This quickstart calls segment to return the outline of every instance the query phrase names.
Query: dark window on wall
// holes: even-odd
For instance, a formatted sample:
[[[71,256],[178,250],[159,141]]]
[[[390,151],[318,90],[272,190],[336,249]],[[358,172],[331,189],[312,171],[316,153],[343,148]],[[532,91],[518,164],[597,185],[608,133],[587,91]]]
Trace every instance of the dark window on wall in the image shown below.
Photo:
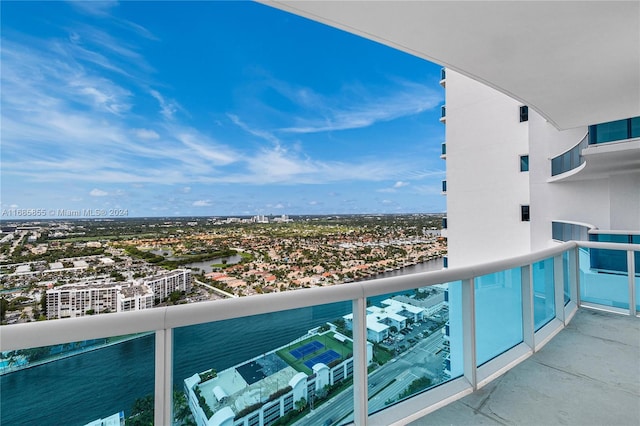
[[[528,106],[520,106],[520,122],[524,122],[528,121]]]
[[[530,221],[530,206],[528,205],[522,205],[521,208],[521,220],[524,221]]]
[[[529,156],[527,155],[524,155],[520,156],[520,171],[523,172],[528,172],[529,170]]]

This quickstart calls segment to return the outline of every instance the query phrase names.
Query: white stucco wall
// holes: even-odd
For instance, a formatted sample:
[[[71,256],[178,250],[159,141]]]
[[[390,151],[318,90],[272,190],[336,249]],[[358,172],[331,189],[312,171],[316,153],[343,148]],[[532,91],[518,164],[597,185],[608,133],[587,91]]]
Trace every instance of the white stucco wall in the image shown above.
[[[521,221],[520,206],[529,204],[529,172],[520,172],[520,155],[528,154],[528,122],[519,122],[519,111],[520,103],[495,90],[452,71],[447,70],[446,83],[446,137],[447,149],[446,170],[448,191],[447,200],[449,267],[456,267],[499,259],[525,253],[530,250],[529,223]]]

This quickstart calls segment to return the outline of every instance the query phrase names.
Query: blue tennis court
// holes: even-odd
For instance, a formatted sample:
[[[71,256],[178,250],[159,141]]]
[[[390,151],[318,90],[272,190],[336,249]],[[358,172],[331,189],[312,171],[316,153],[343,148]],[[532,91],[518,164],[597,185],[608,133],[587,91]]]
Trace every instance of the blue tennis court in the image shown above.
[[[342,358],[339,354],[333,350],[329,350],[303,363],[309,368],[312,369],[313,366],[318,363],[322,363],[328,365],[331,361]]]
[[[295,357],[298,360],[305,356],[315,352],[318,350],[323,348],[325,346],[317,340],[314,340],[298,348],[289,351],[291,355]]]

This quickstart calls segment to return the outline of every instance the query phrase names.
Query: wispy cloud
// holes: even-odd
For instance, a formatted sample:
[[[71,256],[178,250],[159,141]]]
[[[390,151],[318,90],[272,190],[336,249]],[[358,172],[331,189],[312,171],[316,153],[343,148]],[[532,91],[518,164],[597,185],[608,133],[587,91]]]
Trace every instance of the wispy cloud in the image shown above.
[[[368,127],[380,122],[384,122],[421,113],[440,105],[442,101],[442,94],[426,86],[408,82],[402,82],[386,89],[388,93],[383,95],[377,95],[358,89],[356,93],[352,93],[348,90],[343,94],[332,97],[325,97],[316,95],[310,90],[284,91],[289,95],[293,94],[292,99],[299,102],[308,108],[308,114],[295,117],[293,126],[285,127],[278,130],[285,133],[314,133],[352,129]]]
[[[149,129],[139,128],[141,129],[132,129],[133,133],[140,139],[147,140],[156,140],[160,138],[159,134],[153,130]]]
[[[195,207],[204,207],[211,206],[212,204],[210,200],[198,200],[194,202],[191,204]]]
[[[109,193],[103,190],[102,190],[95,188],[89,192],[89,196],[90,195],[94,197],[103,197],[109,195]]]
[[[245,123],[236,115],[232,114],[226,114],[231,120],[232,122],[245,131],[255,136],[266,140],[276,145],[280,145],[280,140],[270,132],[264,130],[260,130],[251,128]]]
[[[173,120],[175,113],[179,110],[179,105],[175,101],[167,100],[156,90],[150,90],[150,94],[157,100],[160,106],[160,112],[164,117],[165,119],[169,120]]]

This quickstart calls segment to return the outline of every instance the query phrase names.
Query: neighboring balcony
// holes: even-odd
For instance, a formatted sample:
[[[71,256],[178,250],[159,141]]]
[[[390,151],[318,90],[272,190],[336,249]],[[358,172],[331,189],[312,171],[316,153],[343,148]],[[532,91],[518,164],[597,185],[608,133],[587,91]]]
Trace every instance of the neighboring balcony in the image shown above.
[[[109,346],[1,376],[0,424],[85,424],[123,410],[128,418],[134,401],[140,397],[154,408],[155,425],[170,425],[187,410],[196,411],[198,424],[231,424],[235,425],[268,424],[280,418],[302,414],[296,424],[404,424],[485,387],[491,390],[493,380],[506,373],[519,392],[493,395],[518,410],[513,398],[522,398],[532,406],[531,392],[541,379],[508,371],[565,334],[580,306],[626,314],[633,322],[612,320],[602,328],[617,336],[604,336],[612,341],[625,332],[637,337],[637,312],[640,307],[640,266],[635,256],[640,252],[640,244],[571,241],[528,255],[475,266],[315,288],[122,313],[12,325],[0,327],[0,352],[5,360],[2,368],[18,368],[25,355],[52,354],[68,343],[79,352],[96,339],[109,339]],[[638,415],[637,365],[640,361],[637,347],[623,354],[614,346],[604,352],[597,346],[598,358],[578,371],[609,371],[609,364],[626,371],[626,380],[637,387],[623,388],[624,400],[613,399],[602,384],[607,375],[587,380],[603,394],[591,401],[568,396],[580,394],[571,377],[553,382],[553,407],[541,401],[538,408],[571,424],[573,409],[596,410],[606,424]],[[548,362],[567,365],[586,362],[596,352],[588,346],[571,344],[547,351]],[[625,270],[604,272],[591,264],[593,250],[615,253],[627,259]],[[388,318],[396,329],[369,317],[391,311],[394,305],[399,310]],[[442,303],[432,310],[433,303],[425,303],[421,310],[419,300]],[[144,335],[127,340],[134,332]]]
[[[614,174],[636,173],[640,168],[640,117],[637,117],[589,126],[589,131],[580,142],[569,150],[551,159],[551,176],[550,182],[561,181],[590,179]]]
[[[441,116],[439,120],[442,123],[446,123],[446,106],[444,105],[442,106],[441,107]]]
[[[442,194],[445,195],[446,195],[447,191],[447,182],[448,181],[444,180],[442,182]]]
[[[446,142],[443,142],[441,145],[441,153],[440,158],[442,159],[446,159],[446,153],[447,155],[446,148]]]
[[[441,70],[441,78],[439,82],[440,85],[444,88],[446,88],[446,70],[447,69],[443,68]]]

